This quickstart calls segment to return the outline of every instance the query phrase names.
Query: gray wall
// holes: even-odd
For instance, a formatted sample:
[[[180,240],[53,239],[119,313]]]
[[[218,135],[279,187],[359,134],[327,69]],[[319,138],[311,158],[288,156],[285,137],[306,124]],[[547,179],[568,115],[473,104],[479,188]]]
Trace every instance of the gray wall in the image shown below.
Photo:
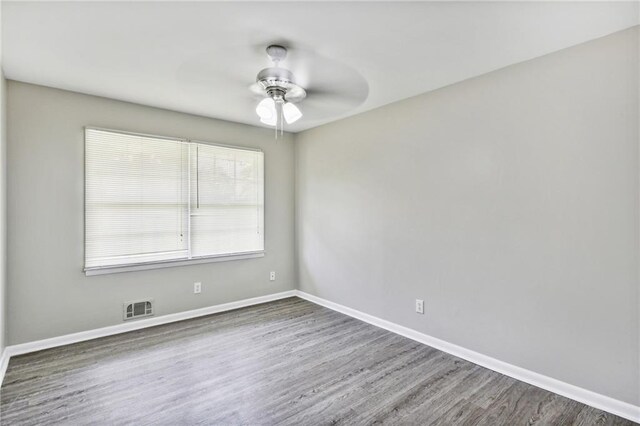
[[[296,200],[299,289],[502,360],[631,403],[639,404],[638,234],[639,230],[638,105],[638,28],[600,39],[296,135]],[[414,299],[425,299],[425,316],[414,313]]]
[[[8,201],[8,344],[15,344],[122,323],[122,302],[154,297],[157,316],[288,290],[294,289],[294,152],[291,134],[276,142],[271,130],[184,114],[32,85],[8,81]],[[260,258],[88,277],[83,274],[84,145],[83,128],[87,125],[262,148],[265,153],[265,198],[268,202],[265,213],[265,257]],[[200,280],[203,286],[201,295],[193,295],[193,284]],[[269,282],[270,270],[277,271],[277,281]]]
[[[6,268],[7,260],[7,200],[6,196],[7,166],[6,156],[7,150],[7,140],[6,111],[7,87],[5,78],[0,65],[0,355],[7,344],[6,334],[7,322],[7,288],[6,290],[7,272]]]
[[[6,346],[6,330],[7,326],[6,317],[6,309],[7,305],[6,294],[6,265],[7,257],[6,220],[6,142],[6,82],[2,67],[1,16],[2,8],[0,4],[0,355]]]

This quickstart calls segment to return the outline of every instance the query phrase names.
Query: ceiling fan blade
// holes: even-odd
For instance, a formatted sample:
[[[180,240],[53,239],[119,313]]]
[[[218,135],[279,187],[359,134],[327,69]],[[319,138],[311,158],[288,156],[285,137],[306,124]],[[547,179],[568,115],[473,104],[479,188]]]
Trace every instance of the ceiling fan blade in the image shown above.
[[[311,89],[304,100],[297,105],[304,114],[305,119],[322,119],[341,116],[346,113],[355,109],[362,104],[368,94],[368,90],[360,93],[354,92],[340,92],[333,90],[327,90]]]
[[[254,83],[248,86],[250,94],[252,95],[256,98],[264,98],[266,95],[265,91],[262,88],[258,83]]]
[[[313,89],[308,92],[307,97],[303,102],[317,104],[324,104],[328,108],[354,108],[358,106],[366,99],[366,95],[364,93],[342,92],[331,90],[319,90]]]
[[[265,40],[263,33],[257,36],[262,40],[249,40],[250,43],[222,44],[220,49],[204,51],[178,66],[176,77],[188,96],[200,98],[207,104],[210,98],[210,111],[216,111],[221,118],[249,122],[254,119],[256,104],[265,97],[264,90],[255,83],[257,74],[261,69],[273,66],[266,53],[265,48],[271,44],[280,44],[288,49],[287,57],[277,65],[293,72],[295,82],[307,91],[306,98],[292,93],[286,101],[293,102],[305,115],[300,121],[324,120],[340,116],[358,107],[367,99],[369,91],[368,84],[362,75],[352,67],[340,61],[323,55],[309,47],[279,39]],[[226,106],[221,113],[218,106],[221,102]],[[200,113],[207,114],[206,109]]]

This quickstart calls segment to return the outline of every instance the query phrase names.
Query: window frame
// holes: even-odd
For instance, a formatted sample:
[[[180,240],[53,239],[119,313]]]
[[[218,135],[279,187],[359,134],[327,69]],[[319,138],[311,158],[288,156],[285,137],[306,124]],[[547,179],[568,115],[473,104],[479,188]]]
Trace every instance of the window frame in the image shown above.
[[[262,153],[262,181],[263,207],[262,222],[263,246],[262,250],[201,256],[195,256],[188,259],[176,259],[156,261],[151,261],[118,265],[90,267],[83,266],[83,272],[89,276],[173,267],[207,263],[238,260],[264,257],[266,253],[264,248],[266,241],[266,178],[265,153],[261,148],[235,145],[178,137],[174,137],[91,126],[83,126],[83,184],[83,239],[83,259],[86,258],[87,223],[86,218],[86,178],[87,174],[86,163],[86,130],[94,130],[141,137],[145,137],[190,143],[208,145],[219,147],[258,152]],[[191,239],[190,229],[187,237]],[[189,207],[189,223],[191,218]]]

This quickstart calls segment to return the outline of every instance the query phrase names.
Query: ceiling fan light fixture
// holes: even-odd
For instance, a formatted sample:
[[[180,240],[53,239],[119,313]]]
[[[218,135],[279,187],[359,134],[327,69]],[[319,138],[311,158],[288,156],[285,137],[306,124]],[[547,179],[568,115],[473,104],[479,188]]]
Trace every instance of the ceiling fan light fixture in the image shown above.
[[[269,122],[273,121],[274,125],[276,121],[276,112],[275,103],[273,99],[269,97],[270,98],[265,98],[257,105],[256,110],[257,115],[258,115],[263,123]]]
[[[295,122],[302,117],[302,113],[298,107],[290,102],[286,102],[283,107],[283,114],[287,124],[291,124]]]
[[[271,126],[276,126],[277,122],[277,120],[274,116],[273,118],[263,119],[261,117],[260,122],[262,123]]]

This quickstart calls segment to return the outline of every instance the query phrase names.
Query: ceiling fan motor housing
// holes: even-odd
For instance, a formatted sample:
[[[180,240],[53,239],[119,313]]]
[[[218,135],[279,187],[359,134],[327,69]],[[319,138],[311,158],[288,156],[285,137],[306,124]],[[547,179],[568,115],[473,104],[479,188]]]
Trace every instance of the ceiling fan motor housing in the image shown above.
[[[263,69],[259,72],[255,80],[267,96],[271,97],[275,100],[285,100],[289,102],[299,102],[307,95],[303,88],[295,84],[293,73],[287,69],[278,67],[271,67]]]
[[[262,69],[258,74],[256,80],[259,85],[267,92],[270,88],[279,88],[286,92],[287,88],[292,84],[294,84],[293,79],[293,74],[287,69],[276,67]]]

